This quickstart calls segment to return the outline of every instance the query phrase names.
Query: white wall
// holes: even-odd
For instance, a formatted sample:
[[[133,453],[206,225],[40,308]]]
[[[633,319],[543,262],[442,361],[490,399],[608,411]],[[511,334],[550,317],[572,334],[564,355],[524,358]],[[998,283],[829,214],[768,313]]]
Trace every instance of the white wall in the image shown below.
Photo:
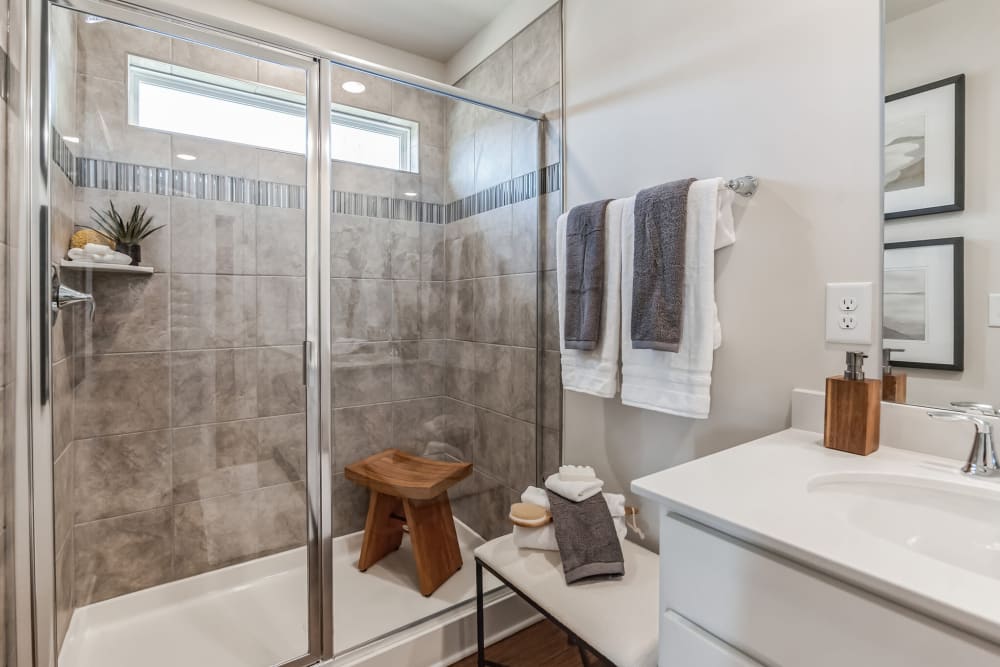
[[[455,83],[500,47],[540,16],[558,0],[511,0],[508,6],[492,21],[464,45],[445,65],[445,82],[451,84]]]
[[[1000,99],[1000,41],[996,38],[1000,22],[1000,3],[975,0],[950,0],[890,23],[886,27],[886,92],[893,93],[964,72],[966,76],[966,188],[965,211],[886,223],[885,238],[887,242],[957,236],[965,237],[965,369],[962,373],[908,369],[908,402],[929,405],[947,405],[949,401],[964,400],[1000,403],[1000,374],[995,371],[1000,363],[1000,329],[987,327],[987,293],[1000,291],[1000,185],[1000,120],[996,117]]]
[[[140,4],[153,9],[197,19],[202,16],[207,24],[222,25],[220,21],[253,27],[303,44],[334,51],[388,67],[398,69],[438,81],[445,81],[445,68],[443,63],[386,45],[328,26],[311,21],[245,0],[143,0]]]
[[[611,490],[628,489],[629,480],[787,427],[792,387],[823,388],[825,378],[842,370],[843,348],[824,343],[824,284],[829,281],[878,281],[881,265],[880,190],[880,3],[864,0],[815,0],[805,3],[763,0],[749,8],[743,1],[634,0],[628,4],[565,0],[566,203],[570,206],[598,198],[627,195],[643,187],[680,177],[755,174],[762,180],[758,195],[737,205],[737,245],[718,253],[717,292],[724,342],[715,359],[712,416],[706,421],[688,420],[622,406],[618,399],[604,400],[564,391],[564,461],[595,465]],[[648,544],[656,544],[656,511],[642,507]]]

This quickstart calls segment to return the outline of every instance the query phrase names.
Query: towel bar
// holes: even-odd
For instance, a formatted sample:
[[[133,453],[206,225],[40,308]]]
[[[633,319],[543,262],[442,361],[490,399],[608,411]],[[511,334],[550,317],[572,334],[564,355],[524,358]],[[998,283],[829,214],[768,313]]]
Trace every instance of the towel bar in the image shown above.
[[[750,197],[757,191],[759,182],[756,176],[743,176],[737,178],[731,179],[725,183],[726,187],[732,190],[736,193],[744,197]]]

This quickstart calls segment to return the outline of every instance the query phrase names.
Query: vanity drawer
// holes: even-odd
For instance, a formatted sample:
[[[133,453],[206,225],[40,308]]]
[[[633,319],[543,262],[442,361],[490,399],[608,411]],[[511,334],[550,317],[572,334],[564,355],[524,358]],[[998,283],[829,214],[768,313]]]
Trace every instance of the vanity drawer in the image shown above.
[[[764,667],[759,663],[753,660],[706,632],[704,630],[672,610],[668,610],[664,615],[661,623],[659,667]]]
[[[708,632],[764,664],[779,667],[925,667],[956,664],[965,667],[996,667],[1000,662],[1000,648],[886,600],[670,513],[661,519],[661,610],[673,610]]]

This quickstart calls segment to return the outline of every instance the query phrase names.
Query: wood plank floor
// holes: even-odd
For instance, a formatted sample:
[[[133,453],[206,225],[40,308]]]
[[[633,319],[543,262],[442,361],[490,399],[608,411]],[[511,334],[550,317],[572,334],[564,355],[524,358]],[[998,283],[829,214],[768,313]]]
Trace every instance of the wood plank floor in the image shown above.
[[[567,635],[549,621],[545,620],[533,625],[510,637],[487,648],[487,658],[509,667],[582,667],[579,650],[568,642]],[[477,655],[473,654],[450,667],[475,667]]]

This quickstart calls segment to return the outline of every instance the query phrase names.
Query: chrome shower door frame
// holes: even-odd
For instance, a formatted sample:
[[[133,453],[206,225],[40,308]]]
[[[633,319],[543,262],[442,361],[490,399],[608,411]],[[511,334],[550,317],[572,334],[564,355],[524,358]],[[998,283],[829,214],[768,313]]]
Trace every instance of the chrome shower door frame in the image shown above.
[[[24,242],[31,245],[29,288],[30,423],[28,515],[25,520],[30,538],[30,582],[23,583],[30,598],[31,637],[19,642],[19,647],[30,647],[31,657],[18,664],[55,667],[58,661],[55,644],[56,609],[52,439],[50,394],[51,340],[49,312],[51,281],[48,268],[51,264],[48,232],[50,143],[49,76],[49,7],[57,6],[255,58],[302,69],[307,77],[306,222],[305,252],[306,258],[306,339],[303,343],[303,380],[306,387],[306,487],[308,619],[308,648],[305,654],[283,663],[279,667],[301,667],[332,657],[332,483],[330,410],[323,408],[331,404],[329,299],[330,295],[330,128],[322,109],[330,109],[329,65],[307,53],[257,39],[251,39],[204,24],[110,0],[28,0],[28,61],[25,69],[28,149],[30,156],[28,214],[30,231]]]

